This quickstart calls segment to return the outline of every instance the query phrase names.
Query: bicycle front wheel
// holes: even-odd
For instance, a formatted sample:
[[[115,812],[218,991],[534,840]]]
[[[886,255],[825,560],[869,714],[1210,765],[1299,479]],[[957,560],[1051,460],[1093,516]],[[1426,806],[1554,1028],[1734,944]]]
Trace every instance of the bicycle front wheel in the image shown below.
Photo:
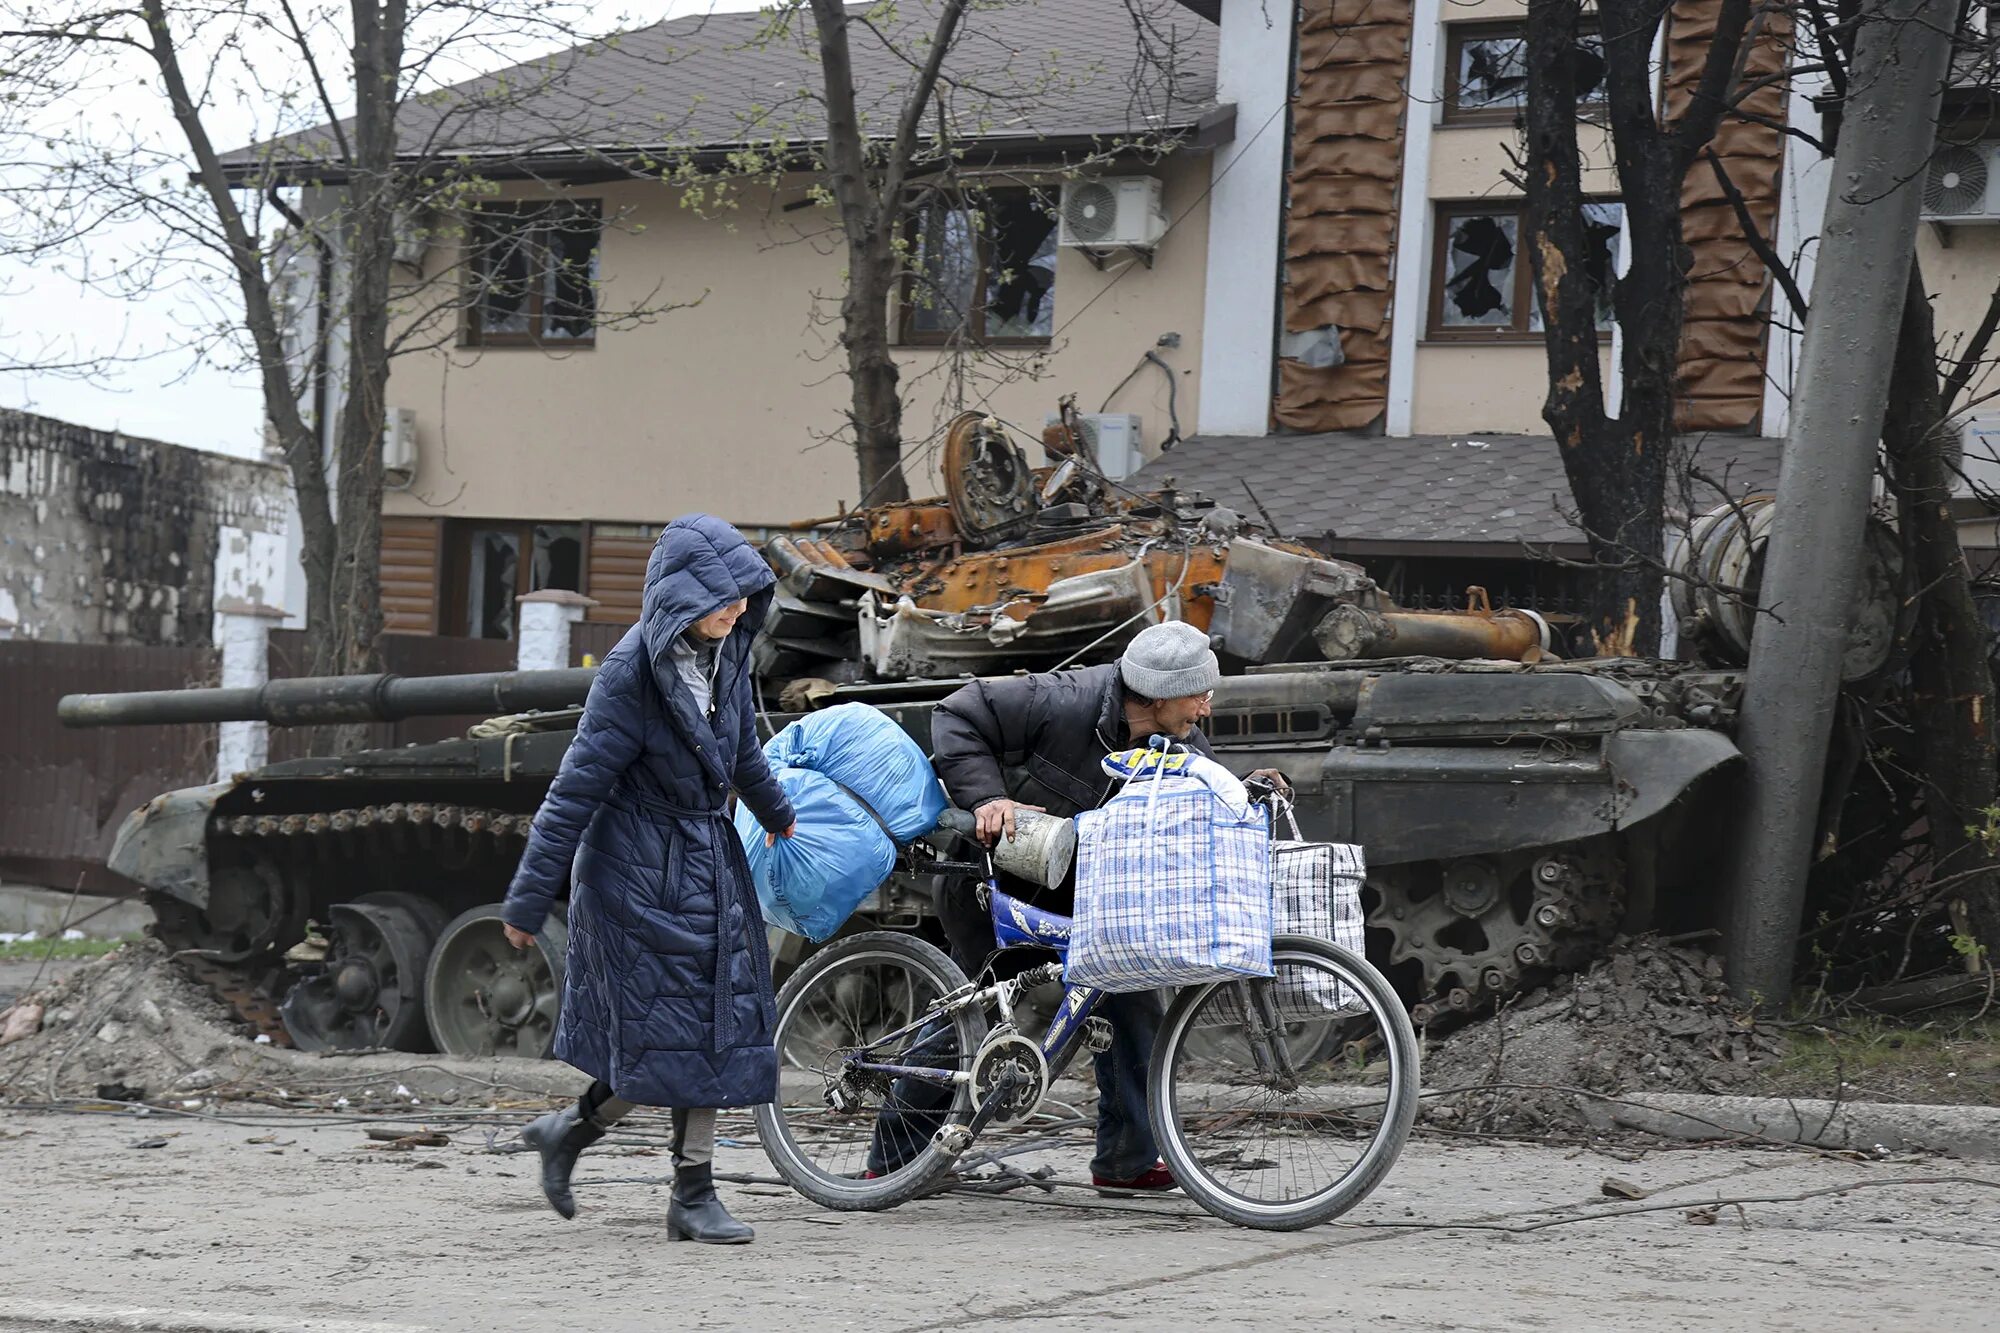
[[[779,1099],[756,1109],[761,1141],[773,1166],[791,1186],[820,1205],[837,1210],[877,1210],[895,1206],[929,1190],[948,1175],[953,1161],[931,1142],[941,1125],[968,1122],[973,1110],[969,1083],[945,1089],[929,1082],[854,1070],[848,1057],[858,1052],[870,1064],[965,1070],[986,1034],[984,1015],[967,1005],[922,1021],[939,999],[967,985],[964,974],[945,954],[919,938],[890,931],[851,935],[816,954],[796,971],[779,993],[774,1038],[779,1064]]]
[[[1396,1161],[1414,1123],[1420,1089],[1418,1047],[1409,1017],[1386,979],[1363,958],[1321,939],[1285,935],[1274,940],[1275,977],[1269,982],[1218,983],[1183,989],[1163,1020],[1150,1067],[1149,1110],[1162,1155],[1185,1192],[1213,1214],[1240,1226],[1294,1231],[1321,1223],[1352,1209],[1378,1185]]]

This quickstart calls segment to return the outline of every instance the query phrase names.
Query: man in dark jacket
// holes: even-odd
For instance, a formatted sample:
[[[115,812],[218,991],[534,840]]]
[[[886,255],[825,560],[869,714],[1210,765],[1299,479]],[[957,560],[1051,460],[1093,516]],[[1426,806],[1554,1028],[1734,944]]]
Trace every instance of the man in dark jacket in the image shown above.
[[[1212,753],[1198,723],[1207,716],[1220,669],[1204,632],[1183,622],[1166,622],[1140,632],[1115,664],[972,683],[938,704],[932,719],[933,764],[954,805],[974,811],[982,841],[1013,836],[1017,811],[1027,809],[1068,817],[1104,804],[1117,784],[1101,767],[1106,754],[1168,735],[1205,757]],[[1158,1157],[1146,1107],[1146,1075],[1163,1009],[1156,991],[1106,995],[1098,1012],[1112,1023],[1113,1044],[1094,1060],[1100,1099],[1093,1182],[1101,1187],[1171,1189],[1175,1181]],[[991,922],[968,884],[942,892],[937,907],[954,961],[976,976],[996,946]],[[869,1168],[878,1174],[901,1164],[922,1147],[937,1122],[934,1115],[886,1115]],[[1022,894],[1059,913],[1073,911],[1073,886],[1050,893],[1023,888]]]

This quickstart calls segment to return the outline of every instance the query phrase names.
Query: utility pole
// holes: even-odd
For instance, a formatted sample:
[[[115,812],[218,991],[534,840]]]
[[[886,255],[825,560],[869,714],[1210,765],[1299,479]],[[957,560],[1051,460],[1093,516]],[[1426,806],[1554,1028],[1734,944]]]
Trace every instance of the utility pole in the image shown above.
[[[1748,788],[1729,888],[1727,978],[1736,997],[1774,1008],[1788,999],[1846,637],[1847,616],[1860,578],[1863,540],[1895,346],[1918,222],[1920,181],[1932,147],[1958,10],[1957,0],[1875,0],[1863,14],[1840,127],[1812,297],[1760,592],[1766,615],[1756,625],[1737,741],[1748,763]]]

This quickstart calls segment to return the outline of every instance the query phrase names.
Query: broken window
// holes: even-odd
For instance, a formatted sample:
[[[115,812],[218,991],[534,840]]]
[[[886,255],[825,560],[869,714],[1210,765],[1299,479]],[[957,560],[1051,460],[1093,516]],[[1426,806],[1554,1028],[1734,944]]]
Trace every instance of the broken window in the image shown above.
[[[1447,122],[1510,121],[1525,107],[1527,79],[1525,22],[1498,23],[1462,23],[1448,25],[1447,60],[1444,117]],[[1602,38],[1592,27],[1585,27],[1571,53],[1580,108],[1600,107],[1604,100]]]
[[[1429,336],[1436,338],[1512,338],[1537,336],[1544,327],[1531,264],[1521,245],[1529,230],[1524,208],[1459,205],[1440,209]],[[1590,200],[1583,205],[1587,249],[1586,270],[1595,288],[1598,330],[1608,332],[1613,324],[1612,299],[1623,219],[1622,203]]]
[[[964,341],[1007,344],[1042,344],[1052,336],[1057,247],[1056,219],[1042,193],[1019,187],[932,199],[915,210],[910,228],[909,261],[902,288],[901,339],[905,344],[940,344]]]
[[[454,524],[447,552],[447,575],[457,610],[447,615],[446,624],[457,623],[468,638],[512,639],[515,635],[517,599],[526,593],[548,589],[582,590],[584,530],[581,524],[479,521]]]
[[[488,206],[473,214],[464,340],[470,346],[586,346],[594,340],[601,219],[597,201],[581,200],[534,204]]]

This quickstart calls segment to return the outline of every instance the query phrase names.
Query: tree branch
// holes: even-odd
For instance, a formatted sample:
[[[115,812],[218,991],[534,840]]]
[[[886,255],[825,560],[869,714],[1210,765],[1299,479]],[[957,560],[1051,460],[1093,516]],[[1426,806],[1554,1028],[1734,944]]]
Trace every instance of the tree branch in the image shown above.
[[[1793,311],[1803,320],[1808,310],[1808,306],[1789,267],[1776,253],[1762,234],[1749,210],[1747,201],[1728,173],[1718,154],[1711,145],[1703,151],[1718,184],[1731,206],[1747,242],[1782,288]]]

